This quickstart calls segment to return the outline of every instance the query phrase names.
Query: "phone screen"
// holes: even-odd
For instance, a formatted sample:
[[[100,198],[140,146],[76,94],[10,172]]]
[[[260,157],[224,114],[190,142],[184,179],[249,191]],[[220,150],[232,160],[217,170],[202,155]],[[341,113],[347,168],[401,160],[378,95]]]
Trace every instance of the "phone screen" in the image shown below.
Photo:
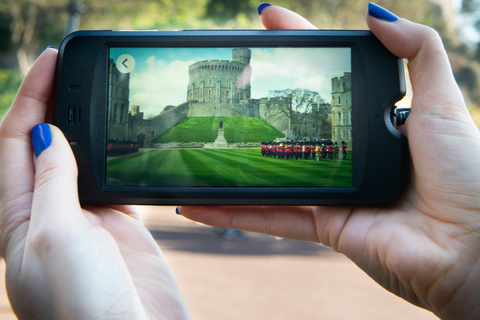
[[[328,48],[289,48],[285,47],[215,48],[112,48],[109,52],[108,100],[105,184],[109,186],[198,187],[353,187],[351,47]]]

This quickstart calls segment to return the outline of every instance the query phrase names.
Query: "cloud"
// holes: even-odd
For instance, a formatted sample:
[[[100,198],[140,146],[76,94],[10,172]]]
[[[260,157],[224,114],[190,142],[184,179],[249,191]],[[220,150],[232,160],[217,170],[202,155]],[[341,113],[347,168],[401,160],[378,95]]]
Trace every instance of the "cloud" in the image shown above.
[[[269,90],[277,90],[301,88],[308,89],[319,92],[328,101],[331,93],[331,79],[334,77],[343,76],[343,72],[351,72],[351,56],[349,48],[300,48],[296,49],[292,48],[260,49],[253,48],[252,51],[252,98],[258,98],[267,96]]]
[[[268,96],[269,90],[277,90],[301,88],[319,92],[325,100],[330,101],[331,89],[331,79],[351,70],[350,48],[251,48],[252,52],[251,66],[252,70],[251,84],[252,98],[256,99]],[[187,89],[189,80],[188,67],[199,60],[185,54],[185,61],[177,60],[170,62],[167,57],[171,57],[161,50],[143,55],[136,55],[137,66],[131,74],[130,87],[130,105],[140,105],[141,111],[148,115],[157,115],[168,105],[179,105],[187,100]],[[215,57],[215,52],[212,48],[211,56]],[[182,59],[177,55],[175,59]]]
[[[187,101],[187,90],[189,78],[188,73],[188,67],[195,61],[180,61],[176,60],[165,66],[158,66],[155,62],[155,56],[152,56],[147,59],[148,68],[144,71],[136,72],[132,73],[130,83],[130,105],[140,105],[142,113],[155,115],[158,114],[168,105],[177,105]]]

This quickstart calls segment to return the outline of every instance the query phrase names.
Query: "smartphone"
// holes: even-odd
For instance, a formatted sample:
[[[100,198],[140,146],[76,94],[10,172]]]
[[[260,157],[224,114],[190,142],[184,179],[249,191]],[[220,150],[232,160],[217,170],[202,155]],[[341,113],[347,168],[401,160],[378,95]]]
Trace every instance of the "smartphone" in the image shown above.
[[[392,124],[391,115],[396,103],[405,95],[403,62],[387,50],[370,31],[279,30],[197,30],[193,31],[80,31],[67,36],[60,47],[56,68],[54,92],[54,122],[64,133],[75,155],[79,171],[78,181],[80,201],[85,204],[231,205],[385,205],[393,202],[401,195],[408,174],[408,141]]]

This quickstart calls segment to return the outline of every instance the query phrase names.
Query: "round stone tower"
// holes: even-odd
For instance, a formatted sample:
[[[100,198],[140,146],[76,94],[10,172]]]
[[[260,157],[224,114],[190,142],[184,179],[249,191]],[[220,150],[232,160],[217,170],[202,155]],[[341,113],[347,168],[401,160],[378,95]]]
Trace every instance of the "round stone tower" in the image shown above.
[[[251,98],[251,89],[250,85],[251,73],[250,61],[251,55],[250,49],[246,48],[240,48],[232,50],[232,60],[203,60],[189,66],[189,81],[187,93],[187,100],[196,100],[197,102],[190,107],[189,116],[228,116],[237,115],[244,106],[246,101]]]

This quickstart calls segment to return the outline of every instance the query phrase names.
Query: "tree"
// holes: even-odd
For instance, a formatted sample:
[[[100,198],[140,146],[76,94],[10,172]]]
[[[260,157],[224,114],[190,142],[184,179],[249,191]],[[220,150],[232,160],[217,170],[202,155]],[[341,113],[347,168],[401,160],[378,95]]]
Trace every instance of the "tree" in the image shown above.
[[[269,103],[273,106],[273,105],[284,114],[289,119],[290,123],[289,128],[293,129],[294,135],[298,135],[299,129],[306,118],[307,117],[311,117],[313,122],[317,118],[324,117],[325,120],[329,116],[324,112],[328,112],[328,108],[320,107],[321,106],[329,105],[325,103],[325,101],[318,92],[307,89],[296,88],[298,89],[273,90],[269,91],[269,95],[274,99],[269,99]]]

